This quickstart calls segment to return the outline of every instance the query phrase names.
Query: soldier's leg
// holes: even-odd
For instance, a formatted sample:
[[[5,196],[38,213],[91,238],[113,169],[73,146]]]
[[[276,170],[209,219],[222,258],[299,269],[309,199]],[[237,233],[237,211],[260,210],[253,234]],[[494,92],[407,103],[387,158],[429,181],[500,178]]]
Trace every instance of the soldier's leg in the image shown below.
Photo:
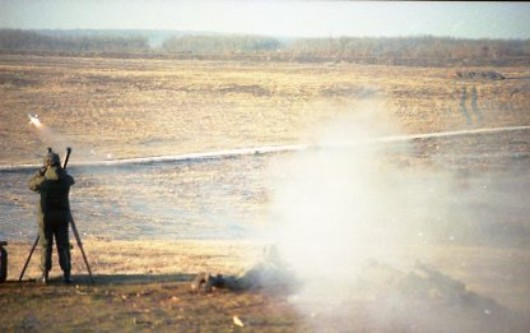
[[[44,224],[39,225],[39,243],[41,250],[41,255],[40,266],[42,273],[42,282],[47,284],[48,277],[48,273],[52,267],[52,259],[51,261],[53,242],[53,232],[51,227],[47,224],[43,223]]]
[[[68,222],[66,221],[58,226],[56,230],[56,236],[57,248],[59,259],[60,266],[63,271],[64,275],[64,281],[68,283],[72,282],[70,274],[71,270],[71,263],[70,250],[69,235]]]

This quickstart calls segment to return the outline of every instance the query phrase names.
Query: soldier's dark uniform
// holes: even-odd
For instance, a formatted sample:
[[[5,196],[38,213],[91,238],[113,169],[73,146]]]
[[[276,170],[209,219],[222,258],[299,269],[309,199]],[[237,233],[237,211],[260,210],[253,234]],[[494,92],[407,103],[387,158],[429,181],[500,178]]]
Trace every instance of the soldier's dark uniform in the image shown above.
[[[73,177],[67,174],[61,166],[59,155],[49,152],[45,159],[45,166],[40,170],[29,180],[28,184],[30,189],[39,193],[40,197],[37,214],[39,229],[39,242],[41,249],[41,258],[42,282],[47,284],[48,278],[48,274],[52,267],[52,261],[53,237],[56,241],[60,266],[63,271],[64,276],[64,280],[67,284],[71,282],[71,269],[69,235],[69,221],[70,217],[69,202],[69,189],[75,183]]]

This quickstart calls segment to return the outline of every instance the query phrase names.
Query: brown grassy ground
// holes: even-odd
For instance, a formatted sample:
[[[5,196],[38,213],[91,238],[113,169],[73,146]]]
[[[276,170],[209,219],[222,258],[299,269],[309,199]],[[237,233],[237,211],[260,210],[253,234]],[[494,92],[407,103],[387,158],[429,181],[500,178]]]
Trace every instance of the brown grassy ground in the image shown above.
[[[8,245],[10,261],[9,281],[0,287],[1,329],[7,331],[109,331],[226,332],[247,330],[257,332],[340,331],[344,326],[341,316],[335,319],[317,313],[312,319],[301,316],[290,302],[290,294],[255,291],[235,292],[222,289],[211,293],[192,293],[189,282],[196,272],[220,272],[226,275],[237,274],[252,266],[252,257],[259,258],[261,247],[256,243],[207,241],[156,242],[112,241],[89,239],[84,243],[94,275],[95,284],[90,283],[86,267],[76,246],[74,250],[74,272],[76,284],[69,286],[62,285],[60,270],[52,270],[50,286],[42,286],[31,280],[39,276],[35,257],[22,283],[16,283],[29,250],[28,245],[20,242]],[[478,314],[479,323],[473,324],[477,315],[468,313],[467,306],[462,306],[460,312],[452,314],[452,319],[458,323],[466,315],[465,327],[472,331],[498,331],[500,326],[512,332],[523,332],[528,326],[513,314],[502,316],[495,312],[496,301],[475,296],[474,292],[489,295],[513,308],[527,307],[520,294],[528,295],[527,277],[529,273],[530,256],[526,250],[492,250],[488,248],[456,247],[432,248],[426,256],[410,252],[408,256],[428,259],[442,271],[458,281],[465,281],[470,304],[482,304],[479,311],[490,309],[495,314],[490,317]],[[384,307],[378,297],[363,289],[350,305],[349,326],[354,331],[421,331],[425,326],[404,319],[400,322],[385,321],[384,316],[373,318],[371,306]],[[497,266],[500,261],[505,264],[494,273],[512,272],[511,277],[503,277],[510,287],[500,288],[489,279],[497,281],[499,276],[492,275],[491,268]],[[439,319],[448,316],[446,305],[439,305],[434,297],[427,305],[434,308],[440,306]],[[246,326],[240,327],[233,322],[234,315],[240,318]],[[390,283],[377,275],[373,275],[375,283]]]
[[[126,242],[89,239],[84,246],[90,259],[90,266],[94,274],[94,285],[90,284],[86,267],[78,250],[74,250],[74,273],[78,285],[64,286],[61,280],[60,271],[52,271],[50,285],[44,288],[31,280],[38,276],[38,259],[34,258],[22,283],[15,283],[21,271],[10,270],[7,283],[0,288],[2,313],[0,321],[0,329],[10,331],[82,331],[94,329],[98,331],[165,331],[169,332],[208,331],[231,331],[238,328],[232,320],[236,315],[254,332],[294,331],[301,323],[293,309],[289,307],[285,297],[269,295],[257,292],[236,293],[224,291],[207,294],[191,293],[190,281],[197,272],[221,272],[225,274],[236,274],[252,264],[242,258],[250,258],[247,254],[259,251],[257,245],[246,242],[195,242],[191,241],[171,242]],[[15,243],[8,246],[10,254],[10,268],[22,268],[28,253],[27,244]]]
[[[321,123],[350,112],[363,100],[377,100],[394,119],[405,134],[487,127],[530,125],[528,79],[513,79],[500,81],[456,79],[455,71],[487,71],[493,69],[444,69],[367,66],[344,64],[305,64],[75,58],[1,55],[0,60],[0,137],[2,144],[0,164],[40,163],[44,148],[51,144],[57,151],[72,145],[76,153],[76,161],[163,155],[275,144],[304,143]],[[340,323],[314,315],[305,319],[294,309],[288,295],[260,292],[191,294],[188,281],[196,272],[207,271],[235,274],[252,264],[261,251],[260,244],[240,242],[162,242],[118,241],[93,238],[83,239],[97,283],[90,286],[78,249],[74,251],[76,286],[62,286],[55,267],[51,287],[41,287],[30,281],[15,283],[31,244],[16,242],[9,245],[10,261],[9,282],[0,286],[0,331],[169,331],[226,332],[243,330],[269,332],[318,331],[339,332]],[[465,281],[469,290],[496,300],[504,307],[523,313],[529,309],[528,296],[530,291],[527,279],[530,259],[526,246],[467,246],[457,244],[432,249],[430,259],[440,270],[459,281]],[[433,157],[443,158],[464,176],[477,170],[489,170],[491,166],[488,148],[491,144],[508,153],[501,170],[514,161],[515,154],[528,154],[528,136],[523,135],[517,138],[503,136],[490,142],[472,137],[456,141],[425,140],[420,142],[417,159],[403,162],[430,165]],[[368,308],[379,304],[371,295],[350,305],[354,331],[421,331],[421,327],[389,321],[383,328]],[[495,329],[508,317],[485,317],[484,312],[470,316],[474,332],[489,324]],[[28,125],[27,113],[37,113],[47,129],[38,132]],[[501,74],[511,78],[530,76],[526,68],[502,68]],[[477,88],[480,113],[472,112],[470,95],[473,87]],[[463,88],[467,90],[467,115],[459,107]],[[38,274],[35,257],[25,276],[34,279]],[[233,323],[233,316],[240,317],[246,326],[241,328]],[[485,151],[480,160],[470,158],[478,149]],[[516,164],[523,169],[527,160],[518,159]],[[520,328],[518,320],[514,320],[514,331]],[[453,147],[458,147],[459,155],[452,155]]]

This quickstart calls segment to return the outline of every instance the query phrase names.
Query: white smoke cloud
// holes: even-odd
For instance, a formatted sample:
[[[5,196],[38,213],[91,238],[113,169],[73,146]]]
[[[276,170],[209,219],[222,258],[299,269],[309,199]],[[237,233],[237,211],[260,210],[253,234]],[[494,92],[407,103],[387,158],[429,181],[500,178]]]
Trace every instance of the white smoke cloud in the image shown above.
[[[446,226],[449,214],[450,199],[454,192],[453,177],[450,173],[414,165],[414,147],[407,140],[389,143],[373,142],[377,138],[401,135],[395,120],[385,112],[383,104],[367,101],[354,107],[340,118],[324,126],[314,139],[321,148],[310,149],[294,153],[291,158],[277,162],[271,169],[277,183],[272,198],[271,219],[276,226],[273,239],[282,258],[301,282],[301,288],[291,299],[304,315],[316,322],[331,324],[338,327],[315,327],[319,330],[351,330],[352,307],[345,306],[364,296],[363,303],[376,295],[388,293],[389,297],[363,310],[376,324],[370,328],[400,329],[409,327],[393,326],[392,322],[420,320],[414,316],[421,314],[421,327],[438,331],[439,314],[422,309],[429,306],[421,297],[442,299],[444,293],[467,293],[464,287],[442,274],[428,270],[418,275],[406,274],[415,270],[416,254],[421,254],[422,260],[428,259],[431,245],[441,239],[448,242],[453,236]],[[417,295],[422,295],[413,302],[399,293],[404,285]],[[453,322],[449,329],[464,327],[475,319],[464,322]],[[358,283],[369,274],[370,282]],[[455,291],[435,291],[454,287]]]
[[[433,218],[440,219],[443,215],[443,207],[438,207],[430,201],[437,192],[445,191],[446,183],[430,178],[428,173],[401,166],[400,161],[410,153],[411,148],[407,143],[391,144],[371,143],[370,140],[381,137],[398,135],[398,130],[380,105],[372,102],[355,107],[356,112],[349,113],[335,122],[327,124],[317,139],[318,144],[324,147],[295,153],[292,158],[275,166],[274,172],[278,181],[274,197],[273,218],[278,224],[280,244],[285,254],[302,273],[308,273],[315,270],[315,263],[319,261],[336,269],[351,269],[367,258],[383,251],[386,257],[392,254],[391,246],[408,246],[421,244],[424,233],[419,222]],[[298,253],[309,259],[304,261],[297,257]]]
[[[388,231],[402,228],[423,214],[411,204],[409,196],[415,194],[407,182],[405,172],[389,161],[388,146],[366,143],[367,140],[396,134],[396,129],[392,128],[378,105],[370,103],[356,108],[357,112],[348,114],[334,122],[326,125],[316,139],[319,145],[330,147],[298,152],[289,161],[277,166],[276,173],[279,180],[274,199],[273,216],[279,226],[279,244],[285,256],[301,275],[314,275],[316,271],[332,272],[339,275],[351,275],[364,259],[373,255],[373,251],[388,247],[410,236]],[[409,147],[400,145],[394,148],[406,154]]]

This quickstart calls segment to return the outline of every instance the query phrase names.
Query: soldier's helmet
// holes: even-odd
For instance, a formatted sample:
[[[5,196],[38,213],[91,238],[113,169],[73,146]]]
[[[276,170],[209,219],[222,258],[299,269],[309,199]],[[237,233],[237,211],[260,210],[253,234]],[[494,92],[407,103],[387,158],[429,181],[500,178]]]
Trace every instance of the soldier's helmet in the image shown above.
[[[61,164],[60,157],[59,155],[55,153],[50,150],[46,155],[44,161],[44,166],[48,167],[51,166],[56,166]]]

